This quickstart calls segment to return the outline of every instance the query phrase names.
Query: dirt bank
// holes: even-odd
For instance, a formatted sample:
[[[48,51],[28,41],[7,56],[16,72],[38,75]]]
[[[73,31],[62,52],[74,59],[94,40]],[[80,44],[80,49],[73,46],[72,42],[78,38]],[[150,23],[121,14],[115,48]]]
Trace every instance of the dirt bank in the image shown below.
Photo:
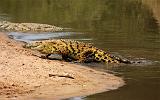
[[[53,99],[51,100],[66,98],[76,96],[87,95],[99,92],[107,91],[112,89],[116,89],[124,84],[123,80],[120,78],[113,75],[102,72],[96,71],[95,70],[78,65],[72,64],[67,63],[67,62],[51,60],[43,59],[37,57],[32,55],[33,51],[22,48],[22,43],[9,39],[4,33],[0,33],[0,100],[11,99],[19,98],[17,99],[20,100],[39,100],[44,99],[42,100]]]

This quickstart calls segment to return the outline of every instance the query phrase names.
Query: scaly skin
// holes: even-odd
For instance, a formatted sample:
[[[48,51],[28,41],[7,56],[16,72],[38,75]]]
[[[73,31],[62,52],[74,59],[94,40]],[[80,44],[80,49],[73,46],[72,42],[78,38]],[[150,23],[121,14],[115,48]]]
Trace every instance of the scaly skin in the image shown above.
[[[60,54],[64,60],[71,59],[72,61],[83,62],[92,62],[92,61],[96,62],[113,63],[131,63],[131,62],[127,60],[123,60],[120,58],[113,56],[112,56],[108,53],[89,44],[81,42],[71,40],[67,40],[60,39],[56,40],[52,40],[36,41],[26,44],[24,47],[32,49],[37,50],[42,53],[47,55],[48,57],[51,54]]]

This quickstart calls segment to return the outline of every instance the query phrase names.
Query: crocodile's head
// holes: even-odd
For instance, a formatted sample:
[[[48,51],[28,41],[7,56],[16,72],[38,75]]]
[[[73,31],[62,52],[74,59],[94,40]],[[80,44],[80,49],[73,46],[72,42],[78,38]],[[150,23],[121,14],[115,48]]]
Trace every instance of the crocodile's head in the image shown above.
[[[32,49],[37,49],[39,47],[41,47],[39,46],[43,43],[39,41],[34,41],[36,42],[31,42],[27,43],[22,47]]]
[[[28,43],[25,45],[24,44],[24,48],[28,48],[34,50],[40,51],[42,53],[49,54],[53,53],[57,53],[58,51],[58,50],[55,43],[46,41],[35,41]]]

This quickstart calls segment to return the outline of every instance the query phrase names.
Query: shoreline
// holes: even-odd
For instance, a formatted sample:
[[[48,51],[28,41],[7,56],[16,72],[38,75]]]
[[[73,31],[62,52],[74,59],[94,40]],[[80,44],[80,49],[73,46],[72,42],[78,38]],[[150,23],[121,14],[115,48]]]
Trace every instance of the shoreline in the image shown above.
[[[48,100],[63,99],[78,96],[84,96],[107,91],[116,89],[124,85],[125,84],[122,78],[103,72],[97,71],[93,69],[86,67],[80,65],[72,64],[62,61],[52,60],[42,59],[32,55],[36,52],[22,47],[23,43],[10,39],[9,39],[5,33],[0,33],[0,88],[0,99],[6,100],[10,99],[31,100],[43,99]]]

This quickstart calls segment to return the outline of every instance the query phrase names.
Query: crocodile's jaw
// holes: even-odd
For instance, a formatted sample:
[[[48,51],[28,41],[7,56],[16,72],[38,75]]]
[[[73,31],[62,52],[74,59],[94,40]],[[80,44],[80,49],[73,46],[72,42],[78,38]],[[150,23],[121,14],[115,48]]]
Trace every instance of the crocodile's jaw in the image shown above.
[[[25,48],[36,50],[39,50],[41,46],[41,43],[37,42],[32,42],[34,43],[28,43],[23,46]]]

